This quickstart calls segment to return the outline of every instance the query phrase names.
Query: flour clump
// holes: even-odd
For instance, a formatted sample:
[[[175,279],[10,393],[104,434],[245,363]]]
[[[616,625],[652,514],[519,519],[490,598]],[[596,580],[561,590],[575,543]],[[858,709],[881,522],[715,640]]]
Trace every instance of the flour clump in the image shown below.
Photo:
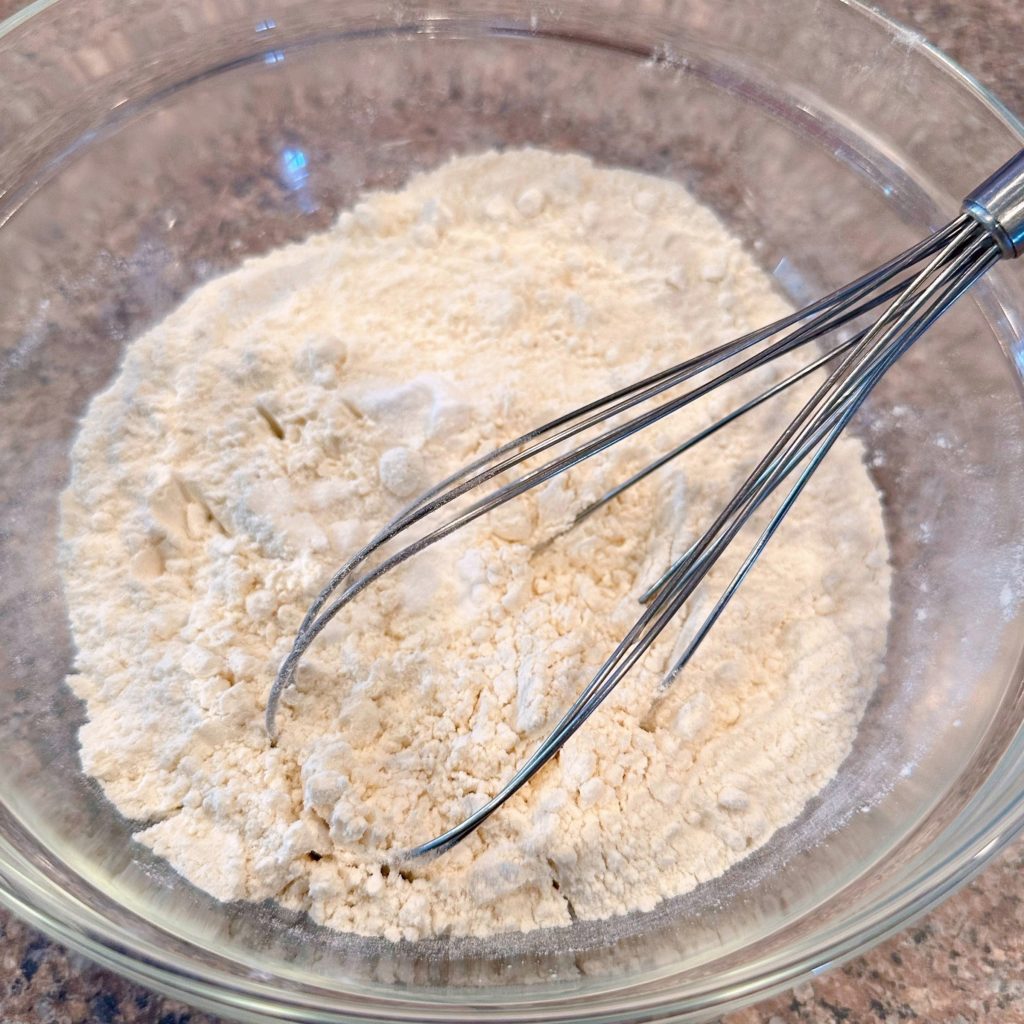
[[[145,823],[136,836],[193,883],[222,900],[276,900],[336,929],[401,939],[525,930],[649,909],[722,873],[794,818],[844,761],[877,676],[889,613],[889,571],[881,508],[856,437],[843,436],[695,660],[664,694],[657,684],[735,567],[723,563],[660,642],[532,784],[449,855],[402,870],[383,870],[392,851],[436,836],[486,801],[550,728],[639,614],[638,596],[713,518],[801,398],[782,395],[567,531],[576,513],[632,472],[778,378],[788,364],[764,369],[484,518],[370,588],[317,639],[279,710],[276,746],[262,726],[268,688],[312,598],[344,559],[419,492],[491,448],[556,414],[784,314],[788,308],[736,239],[679,185],[633,172],[600,168],[582,157],[528,150],[460,157],[393,192],[369,193],[327,232],[255,259],[198,289],[174,312],[128,347],[117,379],[91,403],[75,445],[62,512],[62,566],[78,657],[69,684],[88,706],[80,736],[82,764],[126,817]]]

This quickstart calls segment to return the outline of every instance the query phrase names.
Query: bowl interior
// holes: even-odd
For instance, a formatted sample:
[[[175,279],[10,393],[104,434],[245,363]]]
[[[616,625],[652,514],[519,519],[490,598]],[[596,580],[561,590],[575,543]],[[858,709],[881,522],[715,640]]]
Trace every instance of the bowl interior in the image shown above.
[[[853,7],[816,5],[817,19],[802,25],[803,3],[785,2],[770,17],[743,3],[712,19],[703,4],[628,16],[602,5],[512,19],[483,4],[425,17],[354,5],[344,13],[301,3],[284,5],[279,25],[243,9],[189,50],[170,32],[159,65],[140,71],[139,52],[159,44],[156,26],[125,27],[99,54],[66,72],[83,78],[82,104],[47,128],[27,169],[0,150],[0,186],[12,186],[0,215],[0,761],[5,838],[51,885],[106,921],[112,935],[163,950],[169,963],[229,979],[272,979],[279,990],[317,988],[324,1008],[345,995],[457,1002],[471,985],[482,1003],[529,999],[579,1000],[631,984],[690,986],[818,942],[931,852],[934,839],[964,809],[1017,730],[1024,609],[1024,419],[1019,321],[1024,293],[1018,267],[1000,267],[889,374],[858,421],[885,504],[895,575],[892,619],[884,674],[853,751],[835,780],[795,823],[721,879],[646,914],[543,933],[394,945],[326,932],[271,905],[221,905],[184,882],[131,838],[132,828],[79,771],[76,735],[84,710],[62,685],[73,655],[55,556],[57,497],[67,480],[69,446],[87,402],[111,380],[126,342],[175,306],[190,289],[255,254],[322,229],[365,188],[392,187],[457,153],[526,145],[588,153],[602,163],[646,170],[684,182],[743,238],[795,302],[842,283],[911,243],[955,213],[958,195],[1013,149],[1012,134],[982,101],[921,50]],[[755,17],[768,17],[761,37],[751,38]],[[201,20],[199,4],[181,10]]]

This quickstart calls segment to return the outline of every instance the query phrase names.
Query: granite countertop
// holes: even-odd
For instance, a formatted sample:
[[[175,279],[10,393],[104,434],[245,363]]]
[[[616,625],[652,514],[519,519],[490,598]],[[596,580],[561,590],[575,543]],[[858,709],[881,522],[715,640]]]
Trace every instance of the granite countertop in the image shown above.
[[[1024,839],[1020,839],[1007,850],[974,881],[911,928],[831,974],[802,985],[788,993],[726,1017],[721,1024],[866,1024],[920,1021],[932,1024],[1024,1024]],[[0,1024],[217,1024],[216,1020],[129,983],[54,944],[6,913],[0,910]],[[883,10],[919,31],[962,64],[1018,114],[1024,115],[1024,9],[1018,0],[876,0]],[[0,17],[23,5],[23,0],[0,0]]]

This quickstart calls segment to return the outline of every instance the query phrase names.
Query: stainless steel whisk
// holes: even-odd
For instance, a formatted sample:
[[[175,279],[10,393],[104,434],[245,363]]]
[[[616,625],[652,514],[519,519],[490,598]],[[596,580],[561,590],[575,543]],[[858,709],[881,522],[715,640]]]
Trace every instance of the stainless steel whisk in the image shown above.
[[[490,801],[445,833],[404,853],[407,857],[442,852],[466,837],[536,774],[581,726],[662,633],[754,513],[791,477],[791,484],[739,568],[662,682],[665,687],[682,671],[728,604],[830,448],[885,372],[941,315],[997,261],[1024,253],[1024,149],[967,196],[956,219],[888,263],[789,316],[561,415],[465,466],[417,498],[336,572],[310,607],[269,693],[265,727],[273,739],[277,708],[283,692],[293,681],[300,659],[329,621],[360,593],[402,562],[485,514],[661,420],[742,375],[800,347],[833,335],[833,347],[640,470],[577,515],[573,526],[637,482],[740,417],[829,363],[836,364],[705,532],[642,596],[644,611],[543,742]],[[426,532],[363,571],[355,573],[383,547],[419,523]],[[694,377],[721,366],[718,372],[698,385],[675,391]],[[870,326],[856,327],[866,313],[882,310]],[[498,484],[497,476],[521,469],[512,481]],[[568,451],[553,451],[576,437],[581,440]],[[845,325],[853,325],[852,337],[835,337]],[[449,505],[465,495],[469,502],[456,510]],[[480,497],[473,493],[493,481],[494,485]]]

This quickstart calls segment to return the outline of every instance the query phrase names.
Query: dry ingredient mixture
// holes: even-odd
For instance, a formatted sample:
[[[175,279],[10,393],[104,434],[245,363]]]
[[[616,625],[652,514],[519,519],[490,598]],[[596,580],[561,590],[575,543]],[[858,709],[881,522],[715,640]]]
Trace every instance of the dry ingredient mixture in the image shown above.
[[[394,939],[535,929],[647,909],[722,873],[794,818],[845,759],[876,676],[889,613],[889,573],[881,509],[855,437],[842,438],[699,655],[663,698],[656,699],[659,677],[730,573],[717,570],[708,591],[538,778],[473,836],[441,859],[389,869],[387,851],[435,836],[493,794],[560,714],[640,612],[637,596],[720,509],[797,396],[757,411],[546,546],[582,505],[782,372],[771,367],[476,524],[362,595],[313,646],[278,716],[280,742],[272,748],[262,725],[267,690],[309,602],[339,563],[426,484],[546,417],[781,315],[787,307],[736,240],[679,185],[631,172],[598,168],[585,158],[528,150],[458,158],[395,193],[371,193],[328,232],[269,254],[201,287],[176,312],[131,345],[115,383],[92,402],[76,444],[63,510],[63,567],[78,656],[69,684],[89,708],[80,738],[82,763],[124,815],[142,822],[136,837],[219,900],[273,898],[333,928]]]

